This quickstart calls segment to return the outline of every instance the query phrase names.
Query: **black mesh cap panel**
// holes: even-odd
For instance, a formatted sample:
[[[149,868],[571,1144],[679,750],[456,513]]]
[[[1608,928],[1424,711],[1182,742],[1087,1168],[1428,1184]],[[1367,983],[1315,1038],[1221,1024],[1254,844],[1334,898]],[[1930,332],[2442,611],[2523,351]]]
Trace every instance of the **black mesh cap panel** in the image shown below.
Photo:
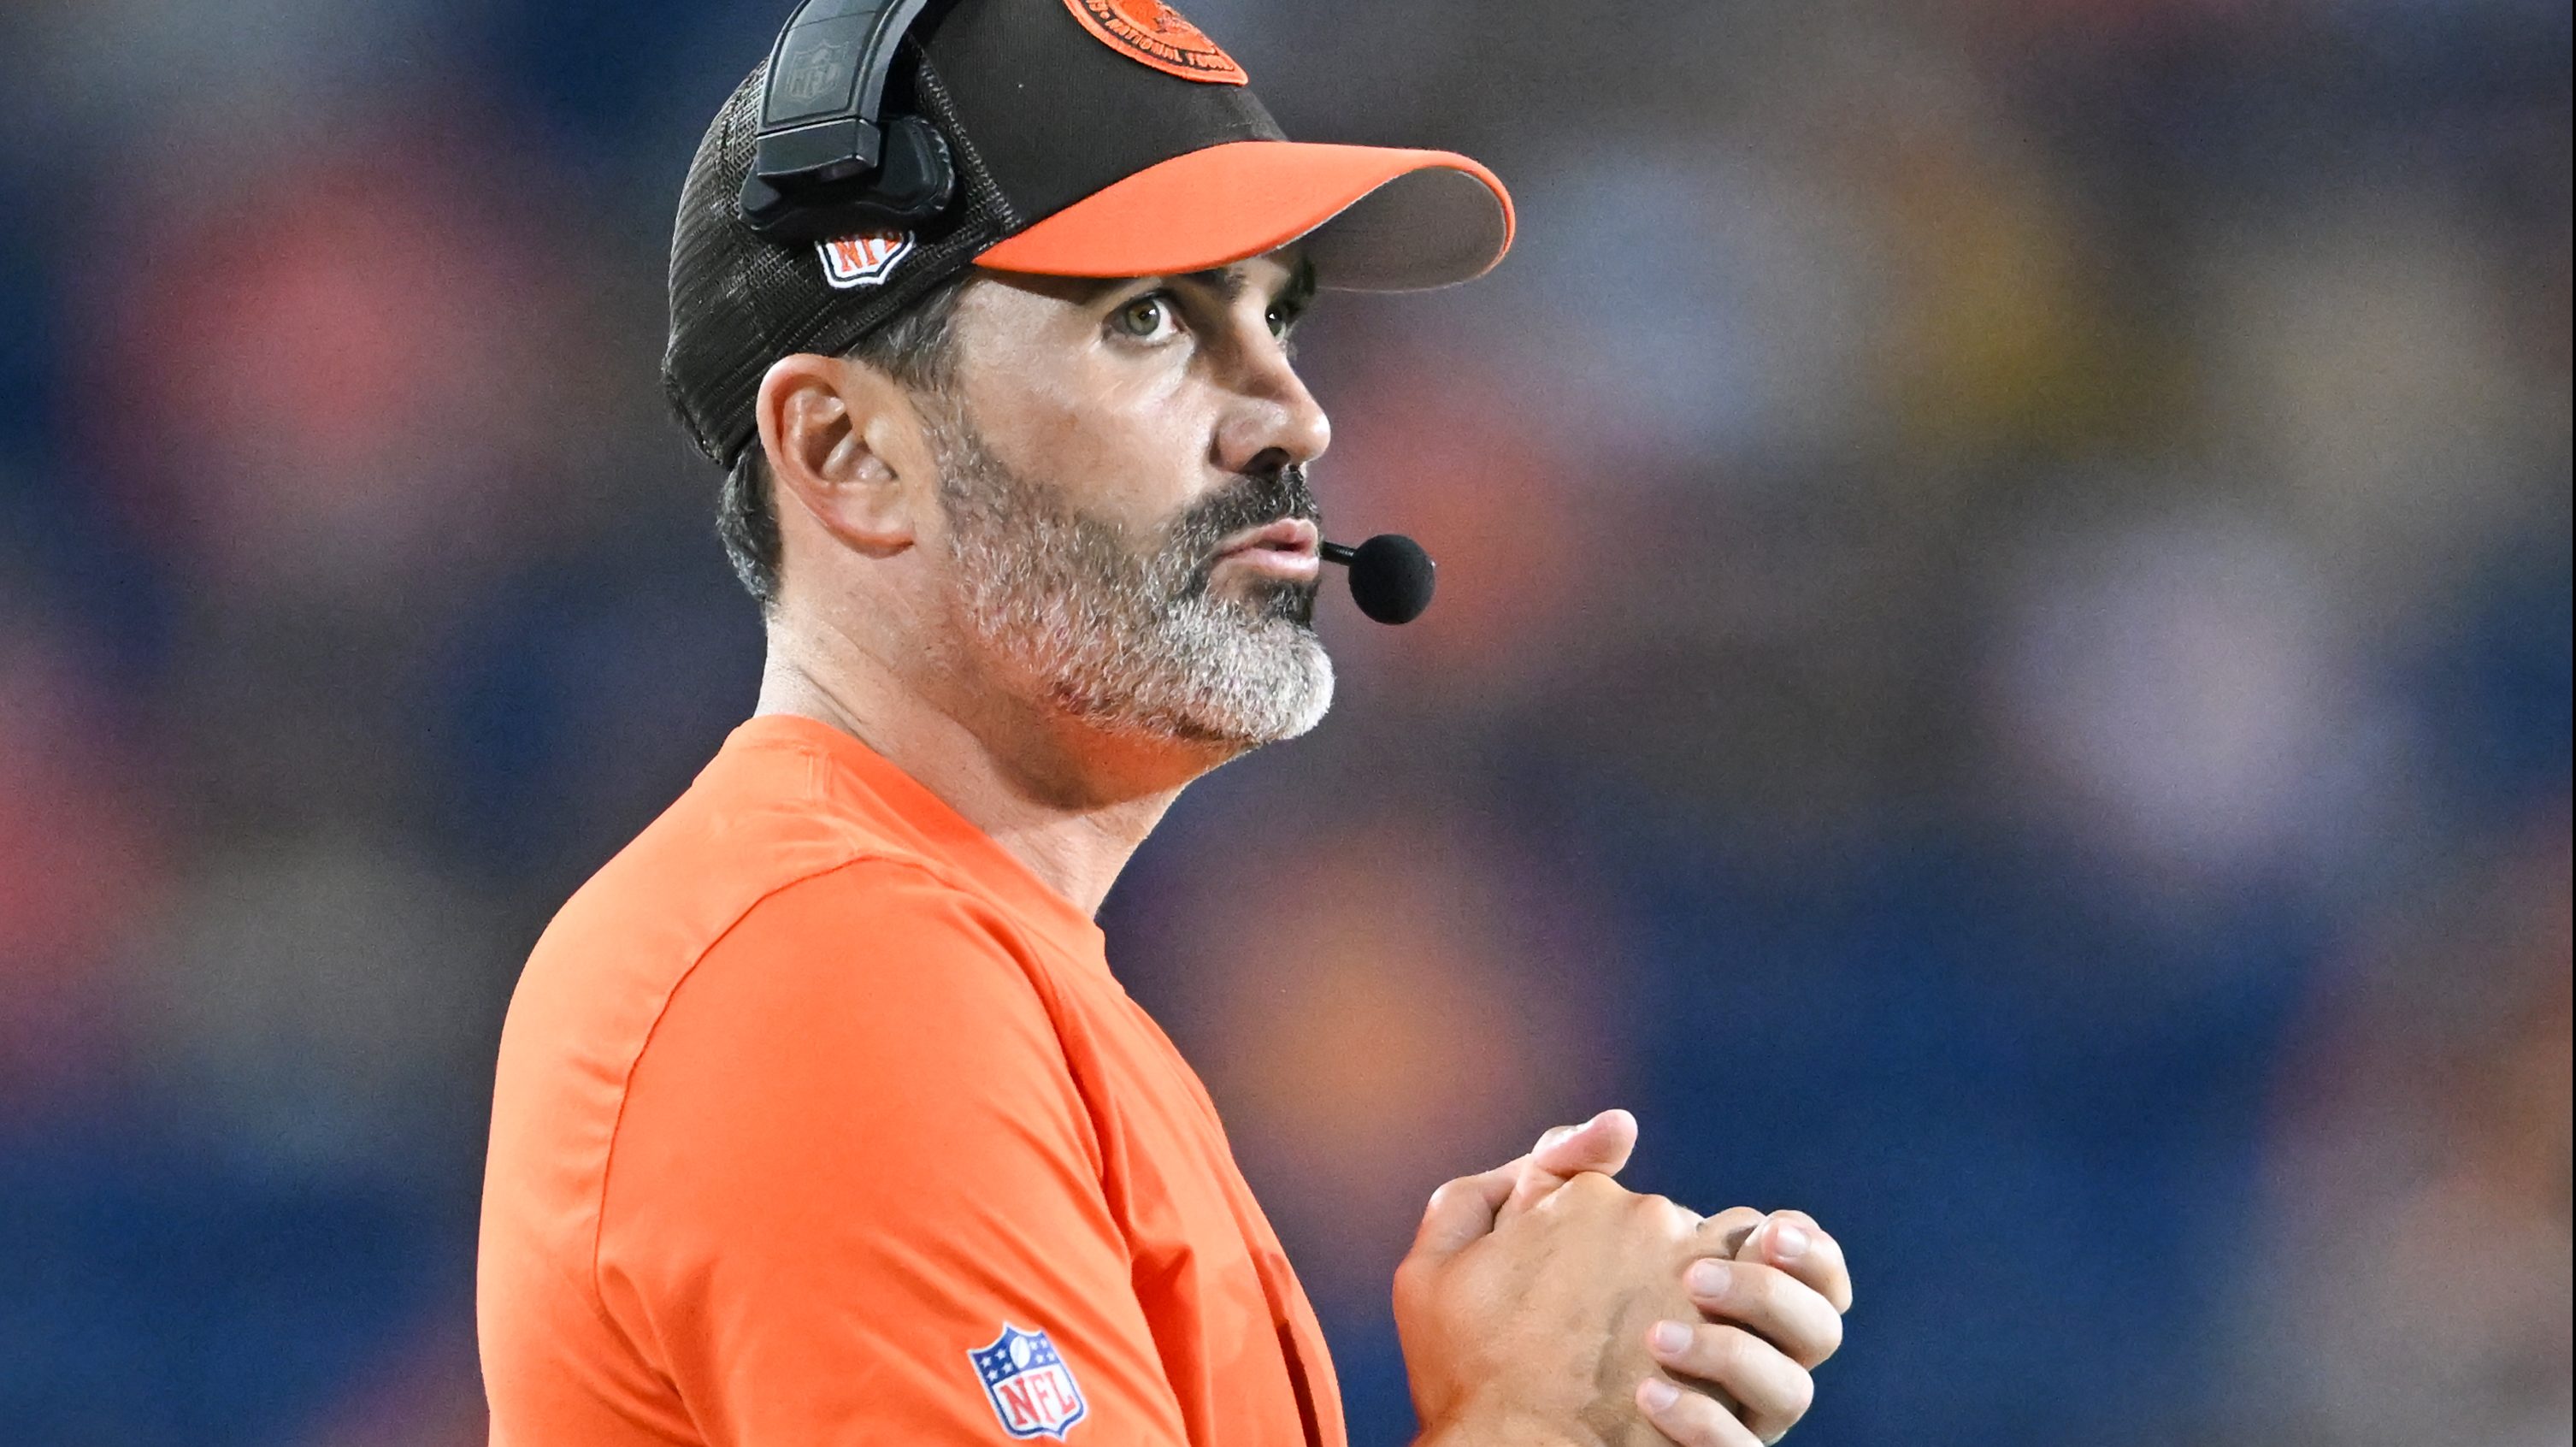
[[[977,254],[1021,224],[985,173],[952,113],[946,90],[932,65],[901,66],[889,87],[888,114],[915,107],[947,135],[959,167],[959,199],[944,216],[915,234],[913,248],[879,286],[840,291],[827,284],[814,244],[765,242],[739,220],[739,192],[752,161],[766,74],[765,60],[739,86],[712,122],[689,169],[675,226],[669,281],[670,328],[663,368],[665,391],[700,450],[728,469],[756,435],[754,408],[759,380],[776,359],[800,352],[839,353],[972,263]]]

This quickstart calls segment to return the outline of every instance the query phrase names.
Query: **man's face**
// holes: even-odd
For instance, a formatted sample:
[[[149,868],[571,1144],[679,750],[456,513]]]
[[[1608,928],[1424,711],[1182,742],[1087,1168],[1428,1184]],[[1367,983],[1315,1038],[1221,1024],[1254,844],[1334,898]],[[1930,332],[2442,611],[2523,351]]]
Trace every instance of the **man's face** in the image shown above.
[[[1332,668],[1310,625],[1318,581],[1318,511],[1302,470],[1329,440],[1325,418],[1290,367],[1286,338],[1312,287],[1294,260],[1271,256],[1210,273],[1105,283],[1010,277],[971,287],[959,304],[954,385],[926,402],[939,462],[946,548],[953,563],[955,622],[1017,687],[1091,726],[1236,749],[1300,735],[1318,722],[1331,701]]]

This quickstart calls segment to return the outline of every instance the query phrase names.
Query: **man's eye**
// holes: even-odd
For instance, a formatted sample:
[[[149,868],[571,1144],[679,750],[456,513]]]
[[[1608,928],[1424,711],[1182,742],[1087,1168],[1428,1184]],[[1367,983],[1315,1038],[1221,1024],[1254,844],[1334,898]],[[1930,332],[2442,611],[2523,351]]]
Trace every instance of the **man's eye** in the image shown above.
[[[1122,334],[1141,339],[1159,339],[1173,330],[1174,319],[1169,301],[1159,294],[1150,294],[1135,299],[1121,306],[1112,316],[1112,325]]]

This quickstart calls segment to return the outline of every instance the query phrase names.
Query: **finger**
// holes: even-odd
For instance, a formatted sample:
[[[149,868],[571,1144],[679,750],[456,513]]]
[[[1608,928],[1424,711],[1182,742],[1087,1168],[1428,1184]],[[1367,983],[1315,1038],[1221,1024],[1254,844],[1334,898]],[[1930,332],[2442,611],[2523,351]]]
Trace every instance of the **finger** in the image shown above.
[[[1849,1312],[1854,1298],[1846,1257],[1838,1242],[1803,1212],[1784,1211],[1773,1213],[1735,1255],[1738,1260],[1754,1259],[1780,1268],[1816,1290],[1839,1313]]]
[[[1580,1126],[1555,1128],[1542,1137],[1534,1151],[1522,1159],[1519,1179],[1501,1212],[1507,1215],[1525,1209],[1574,1176],[1589,1171],[1612,1176],[1626,1164],[1637,1140],[1638,1128],[1634,1115],[1622,1108],[1602,1112]]]
[[[1707,1254],[1733,1259],[1739,1255],[1748,1239],[1768,1218],[1765,1213],[1750,1207],[1735,1207],[1704,1219],[1697,1230],[1703,1241],[1714,1243]]]
[[[1676,1374],[1704,1380],[1724,1390],[1737,1403],[1741,1424],[1763,1443],[1776,1441],[1803,1417],[1813,1402],[1813,1381],[1808,1372],[1768,1342],[1740,1328],[1721,1324],[1658,1322],[1648,1333],[1649,1347],[1657,1361]]]
[[[1634,1114],[1624,1109],[1615,1108],[1603,1111],[1581,1125],[1556,1127],[1544,1134],[1528,1158],[1556,1174],[1569,1176],[1587,1169],[1613,1175],[1626,1164],[1638,1138],[1638,1123]]]
[[[1658,1376],[1641,1382],[1636,1394],[1637,1404],[1651,1426],[1679,1447],[1763,1447],[1761,1438],[1707,1395],[1680,1388]]]
[[[1453,1255],[1492,1231],[1499,1210],[1508,1198],[1519,1175],[1518,1161],[1481,1174],[1453,1179],[1437,1189],[1428,1202],[1413,1248],[1415,1254],[1436,1258]]]
[[[1693,1263],[1685,1274],[1685,1286],[1693,1301],[1710,1319],[1734,1324],[1765,1338],[1799,1366],[1812,1369],[1831,1357],[1843,1342],[1843,1317],[1815,1288],[1779,1269],[1752,1262],[1708,1259]]]

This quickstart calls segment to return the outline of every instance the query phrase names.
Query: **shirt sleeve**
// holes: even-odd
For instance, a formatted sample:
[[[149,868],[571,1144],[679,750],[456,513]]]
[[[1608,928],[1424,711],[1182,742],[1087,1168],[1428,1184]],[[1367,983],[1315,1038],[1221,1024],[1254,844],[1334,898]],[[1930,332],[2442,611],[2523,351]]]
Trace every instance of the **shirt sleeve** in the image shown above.
[[[909,865],[864,860],[789,886],[757,904],[676,987],[630,1076],[601,1195],[596,1285],[608,1315],[671,1380],[710,1447],[838,1447],[842,1444],[1006,1442],[1050,1426],[1077,1444],[1181,1447],[1184,1433],[1102,1184],[1099,1142],[1021,944],[977,901]]]

